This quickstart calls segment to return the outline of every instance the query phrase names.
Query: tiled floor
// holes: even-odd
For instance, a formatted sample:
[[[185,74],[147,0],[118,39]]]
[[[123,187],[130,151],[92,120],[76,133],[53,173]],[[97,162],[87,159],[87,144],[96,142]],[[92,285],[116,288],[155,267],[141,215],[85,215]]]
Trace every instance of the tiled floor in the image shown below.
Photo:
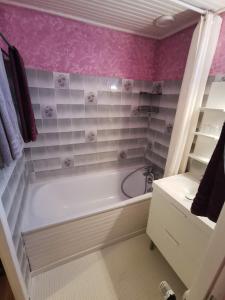
[[[114,300],[157,300],[162,299],[159,293],[158,288],[159,283],[163,280],[167,280],[170,284],[176,293],[178,300],[182,300],[182,295],[185,290],[184,286],[161,255],[158,250],[149,251],[149,238],[144,234],[138,236],[90,254],[80,258],[35,277],[32,282],[32,300]]]

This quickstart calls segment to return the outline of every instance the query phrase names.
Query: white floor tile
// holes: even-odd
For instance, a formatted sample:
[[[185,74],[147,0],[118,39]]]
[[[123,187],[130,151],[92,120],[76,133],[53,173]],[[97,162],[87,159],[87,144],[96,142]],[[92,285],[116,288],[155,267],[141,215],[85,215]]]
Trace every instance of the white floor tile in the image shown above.
[[[177,299],[181,300],[185,290],[184,286],[156,248],[153,252],[149,250],[149,238],[144,234],[90,254],[58,267],[54,269],[34,277],[32,281],[32,300],[158,300],[162,299],[159,292],[158,287],[159,283],[163,280],[167,280],[177,295]]]

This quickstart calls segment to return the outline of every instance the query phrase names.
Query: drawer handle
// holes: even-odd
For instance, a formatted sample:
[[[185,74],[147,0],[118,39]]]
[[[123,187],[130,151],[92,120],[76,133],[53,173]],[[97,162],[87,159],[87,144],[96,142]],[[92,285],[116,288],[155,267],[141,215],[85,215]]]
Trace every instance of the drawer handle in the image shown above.
[[[172,235],[167,229],[164,229],[166,233],[170,238],[171,239],[172,239],[174,243],[175,241],[175,243],[178,247],[180,244]]]
[[[169,202],[171,206],[173,206],[179,213],[183,215],[183,217],[187,218],[187,215],[180,209],[175,205],[173,203]]]

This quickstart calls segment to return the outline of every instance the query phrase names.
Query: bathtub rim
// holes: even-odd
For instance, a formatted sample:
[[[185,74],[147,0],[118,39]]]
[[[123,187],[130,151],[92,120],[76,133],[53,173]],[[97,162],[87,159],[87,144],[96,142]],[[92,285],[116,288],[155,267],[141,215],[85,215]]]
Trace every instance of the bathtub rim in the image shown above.
[[[45,225],[40,226],[29,230],[24,230],[26,229],[22,228],[22,235],[31,234],[40,231],[45,230],[49,228],[59,226],[78,220],[86,218],[100,214],[110,211],[111,211],[130,205],[134,205],[138,203],[139,202],[150,201],[152,197],[152,193],[145,193],[147,194],[140,195],[136,197],[129,199],[121,201],[113,205],[109,205],[107,208],[107,206],[101,210],[90,212],[84,215],[82,215],[75,217],[71,217],[71,218],[56,222]]]

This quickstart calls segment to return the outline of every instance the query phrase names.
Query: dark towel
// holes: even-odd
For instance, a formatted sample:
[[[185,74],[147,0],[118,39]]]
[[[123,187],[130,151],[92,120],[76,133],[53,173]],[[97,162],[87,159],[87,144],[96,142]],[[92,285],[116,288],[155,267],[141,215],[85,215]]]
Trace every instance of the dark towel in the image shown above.
[[[225,123],[224,123],[220,137],[204,175],[202,179],[197,193],[192,205],[191,210],[192,213],[199,216],[204,216],[215,222],[217,222],[220,213],[222,209],[223,205],[225,201],[225,184],[224,161],[224,157],[225,135]]]
[[[5,68],[7,76],[10,89],[12,97],[13,102],[17,116],[17,120],[19,125],[20,131],[21,133],[22,131],[22,130],[20,122],[20,118],[18,106],[15,90],[14,85],[14,83],[12,79],[12,71],[11,64],[8,57],[3,56]]]
[[[32,106],[28,87],[26,74],[25,72],[23,60],[18,51],[15,47],[9,47],[9,57],[11,66],[12,74],[12,78],[15,91],[17,106],[19,114],[22,136],[25,142],[35,141],[37,137],[37,131],[34,116],[33,110]]]

